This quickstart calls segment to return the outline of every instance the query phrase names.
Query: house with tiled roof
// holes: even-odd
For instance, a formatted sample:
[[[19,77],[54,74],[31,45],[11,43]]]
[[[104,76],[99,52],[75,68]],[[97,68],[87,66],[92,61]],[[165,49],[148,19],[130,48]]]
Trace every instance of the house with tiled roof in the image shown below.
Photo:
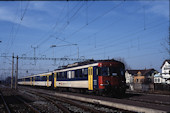
[[[133,83],[131,82],[136,83],[153,83],[154,79],[153,81],[154,77],[154,75],[158,73],[155,69],[146,69],[142,70],[127,70],[125,74],[127,82],[126,80],[127,83]],[[129,73],[130,77],[128,75]],[[129,79],[130,78],[132,79]]]
[[[155,74],[154,77],[154,84],[161,84],[162,82],[162,77],[161,73],[157,73],[159,74]]]
[[[154,83],[154,75],[158,73],[159,72],[154,69],[144,69],[142,70],[126,70],[125,74],[126,80],[126,82],[129,86],[131,91],[132,90],[145,90],[154,89],[153,85],[151,85],[153,86],[149,85]]]
[[[169,84],[170,84],[170,59],[166,60],[165,60],[162,65],[161,67],[162,73],[162,83]]]

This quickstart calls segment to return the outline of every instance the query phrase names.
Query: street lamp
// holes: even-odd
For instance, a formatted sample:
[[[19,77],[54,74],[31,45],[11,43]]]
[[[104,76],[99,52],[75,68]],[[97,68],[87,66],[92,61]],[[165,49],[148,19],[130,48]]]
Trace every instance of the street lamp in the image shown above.
[[[50,48],[56,47],[56,45],[51,45]]]
[[[79,49],[78,44],[72,44],[76,46],[77,46],[78,54],[78,60],[79,58]]]
[[[78,52],[78,59],[79,57],[79,49],[78,44],[68,44],[66,45],[61,45],[57,46],[55,45],[51,45],[50,48],[58,47],[69,46],[74,46],[72,45],[77,46]],[[54,48],[53,50],[53,57],[54,55]]]
[[[51,45],[50,48],[53,48],[53,58],[54,56],[54,47],[56,47],[56,45]]]

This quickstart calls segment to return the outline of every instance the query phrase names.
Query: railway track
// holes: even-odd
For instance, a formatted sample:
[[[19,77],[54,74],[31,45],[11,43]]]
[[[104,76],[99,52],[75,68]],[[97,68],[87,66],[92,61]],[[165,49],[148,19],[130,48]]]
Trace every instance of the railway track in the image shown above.
[[[7,113],[11,113],[11,112],[8,105],[7,104],[2,93],[0,92],[1,101],[3,105],[3,108],[1,108],[2,111],[0,112],[4,112],[3,111]]]
[[[42,97],[46,99],[56,105],[59,109],[65,113],[80,112],[84,112],[99,113],[106,113],[105,111],[101,110],[94,109],[94,106],[92,107],[85,105],[84,106],[81,101],[81,104],[76,101],[70,100],[72,99],[63,98],[55,96],[51,97],[52,96],[48,96],[50,95],[45,93],[39,92],[34,92],[30,91],[28,92]],[[79,111],[76,110],[79,109]]]
[[[141,96],[136,96],[136,94],[139,95],[139,93],[133,93],[134,97],[124,96],[126,97],[121,98],[121,100],[127,100],[139,102],[146,103],[154,104],[159,105],[166,105],[170,106],[170,102],[169,101],[167,102],[156,100],[148,98],[137,98],[139,97]],[[145,95],[144,93],[140,93],[142,97],[142,95]],[[152,94],[148,94],[151,96],[155,96]],[[48,92],[52,92],[53,91],[47,90]],[[167,97],[169,97],[169,95],[164,96]],[[108,97],[106,96],[100,96],[103,97]],[[107,96],[110,98],[112,98],[112,97]],[[113,98],[117,99],[116,97]],[[89,94],[84,94],[87,95]],[[148,95],[147,93],[146,96],[147,95]],[[94,94],[93,96],[95,96]],[[159,96],[161,96],[160,94]],[[136,98],[134,98],[135,96]]]
[[[49,101],[55,101],[56,104],[56,101],[62,103],[59,105],[64,105],[65,108],[68,108],[66,109],[71,111],[69,112],[76,112],[74,108],[72,107],[76,107],[76,110],[79,109],[81,110],[78,112],[89,112],[96,113],[117,112],[122,112],[131,113],[134,111],[129,111],[113,107],[105,106],[106,105],[101,105],[98,103],[97,102],[93,103],[86,102],[78,100],[71,99],[63,97],[57,96],[55,95],[53,91],[49,91],[48,89],[48,93],[46,90],[45,93],[41,90],[42,91],[36,90],[36,91],[32,89],[26,90],[24,89],[20,90],[26,92],[30,93],[46,98],[48,98]],[[74,110],[71,109],[73,108]]]
[[[26,101],[19,97],[16,97],[17,99],[23,103],[24,103],[24,105],[28,107],[29,109],[30,107],[31,112],[38,113],[42,113],[30,104],[26,102]]]
[[[153,101],[144,99],[140,99],[131,98],[127,99],[128,100],[141,102],[146,103],[148,103],[160,105],[169,105],[170,107],[170,102],[157,101]]]
[[[4,109],[0,109],[3,111],[0,111],[0,112],[5,113],[24,113],[22,112],[27,113],[42,113],[39,111],[29,103],[24,100],[21,96],[17,94],[17,92],[14,93],[16,94],[11,94],[11,92],[10,92],[12,90],[8,89],[7,90],[2,93],[0,94],[1,98],[2,102],[3,100]],[[6,91],[9,90],[11,90],[10,91]],[[4,95],[6,96],[3,96]]]
[[[170,95],[162,95],[158,94],[160,95],[153,94],[143,93],[127,92],[125,99],[133,101],[137,101],[140,102],[153,104],[160,105],[170,106],[170,101],[167,101],[170,99]],[[130,95],[135,95],[132,97],[128,95]]]
[[[84,103],[89,103],[92,105],[89,105],[90,107],[95,108],[97,105],[101,107],[100,108],[104,106],[109,107],[111,107],[111,109],[116,108],[121,112],[121,111],[126,112],[162,112],[168,112],[170,111],[169,106],[170,105],[169,102],[162,100],[168,100],[169,97],[165,96],[164,95],[161,99],[161,95],[159,99],[154,99],[157,97],[151,98],[150,97],[155,95],[149,95],[149,98],[148,96],[144,95],[131,95],[120,99],[116,98],[107,97],[91,95],[84,94],[86,95],[76,93],[64,92],[57,93],[57,92],[52,90],[48,90],[40,89],[41,90],[35,90],[41,92],[43,94],[44,92],[48,94],[45,95],[49,95],[54,97],[57,96],[61,96],[58,98],[65,97],[66,97],[68,101],[70,99],[78,102],[75,102],[79,104]],[[24,90],[29,90],[36,91],[34,90],[36,89],[28,88],[24,88]],[[97,104],[93,106],[92,104]],[[102,110],[105,111],[107,112],[107,110]],[[84,102],[79,102],[82,101]]]

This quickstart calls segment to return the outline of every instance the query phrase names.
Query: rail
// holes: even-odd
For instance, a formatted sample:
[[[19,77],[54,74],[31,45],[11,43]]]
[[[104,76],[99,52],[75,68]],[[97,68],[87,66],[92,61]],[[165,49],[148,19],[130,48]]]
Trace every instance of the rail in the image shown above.
[[[75,102],[70,99],[58,97],[57,96],[53,97],[51,97],[47,94],[42,92],[40,93],[42,94],[38,94],[41,92],[36,92],[34,91],[35,92],[30,91],[28,92],[42,97],[48,100],[49,101],[50,101],[54,104],[60,109],[64,112],[66,113],[70,113],[70,111],[60,104],[58,104],[53,100],[55,100],[65,103],[75,106],[77,106],[77,107],[82,109],[86,111],[89,111],[93,113],[106,113],[106,112],[99,110],[97,110],[93,108],[88,106],[88,107],[84,105],[81,105]]]
[[[35,108],[22,99],[18,97],[15,97],[16,99],[23,103],[28,107],[35,113],[42,113],[39,111]]]
[[[3,104],[7,112],[7,113],[11,113],[11,112],[3,96],[1,92],[0,91],[0,95],[3,102]]]

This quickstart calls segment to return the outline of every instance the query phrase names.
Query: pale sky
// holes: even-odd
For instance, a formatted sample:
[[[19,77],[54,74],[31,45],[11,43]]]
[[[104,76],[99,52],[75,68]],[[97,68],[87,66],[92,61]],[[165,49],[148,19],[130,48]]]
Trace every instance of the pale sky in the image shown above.
[[[89,59],[105,59],[112,58],[117,59],[121,58],[125,60],[128,65],[133,69],[137,69],[154,68],[160,72],[160,68],[164,60],[169,58],[168,53],[165,48],[168,47],[169,5],[168,0],[158,1],[149,0],[145,1],[68,1],[70,2],[64,1],[13,1],[0,1],[0,42],[0,52],[1,56],[7,55],[12,57],[12,53],[19,56],[34,57],[34,51],[31,47],[38,47],[36,50],[36,57],[53,57],[60,58],[64,57],[73,58],[78,58],[78,48],[79,50],[79,57]],[[33,74],[46,72],[46,71],[55,69],[59,66],[68,64],[69,63],[73,63],[73,61],[64,61],[66,62],[58,61],[36,61],[36,65],[33,65],[35,61],[25,60],[19,60],[19,76],[23,76]],[[0,75],[4,77],[11,75],[11,62],[12,58],[8,58],[0,57],[0,67],[1,71]],[[54,48],[49,48],[53,45],[58,46]],[[29,73],[25,73],[27,69]]]

